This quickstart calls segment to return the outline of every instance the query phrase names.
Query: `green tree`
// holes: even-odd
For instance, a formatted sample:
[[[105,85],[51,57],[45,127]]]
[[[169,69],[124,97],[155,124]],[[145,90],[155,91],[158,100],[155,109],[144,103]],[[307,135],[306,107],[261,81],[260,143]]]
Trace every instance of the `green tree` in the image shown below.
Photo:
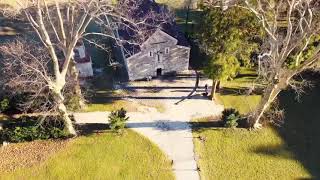
[[[238,60],[235,56],[230,55],[226,55],[222,53],[218,53],[216,56],[212,57],[214,59],[209,60],[207,66],[205,67],[204,72],[209,75],[209,76],[213,81],[212,89],[211,93],[212,100],[216,100],[216,92],[219,81],[225,81],[234,77],[235,77],[240,67],[240,64]]]
[[[214,100],[217,85],[219,81],[229,80],[235,77],[239,71],[240,66],[251,66],[251,57],[254,52],[258,51],[260,37],[263,37],[263,32],[256,17],[249,11],[243,8],[233,7],[224,11],[220,8],[205,7],[203,12],[200,30],[198,37],[201,43],[202,48],[208,56],[208,60],[205,69],[205,73],[214,80],[213,82],[212,97]]]

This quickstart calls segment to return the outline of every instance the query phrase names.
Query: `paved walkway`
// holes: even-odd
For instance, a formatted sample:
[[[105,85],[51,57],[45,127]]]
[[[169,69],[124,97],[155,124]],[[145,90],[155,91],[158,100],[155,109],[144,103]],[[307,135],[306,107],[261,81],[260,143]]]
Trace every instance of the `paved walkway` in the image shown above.
[[[164,151],[173,162],[173,167],[177,180],[198,180],[199,178],[194,150],[193,139],[191,128],[188,122],[193,118],[198,117],[202,117],[220,114],[223,108],[207,100],[195,100],[188,100],[178,105],[174,105],[175,100],[166,100],[168,110],[164,113],[160,113],[155,110],[149,109],[150,112],[137,112],[127,113],[130,118],[127,126],[147,137],[159,146],[162,151]],[[92,113],[80,113],[74,114],[76,122],[80,124],[89,123],[107,123],[108,112],[94,112]]]
[[[221,114],[223,107],[199,95],[204,91],[204,85],[206,84],[211,85],[212,81],[202,78],[199,85],[203,88],[199,88],[197,93],[190,99],[187,99],[177,105],[174,104],[182,99],[193,89],[195,81],[195,74],[190,74],[192,76],[166,80],[154,80],[150,82],[132,82],[126,87],[130,93],[128,97],[124,97],[128,100],[134,101],[142,105],[138,109],[139,112],[133,112],[127,113],[130,119],[127,126],[147,137],[159,146],[162,151],[164,151],[173,162],[173,168],[177,180],[199,180],[200,178],[198,173],[193,141],[192,130],[188,122],[194,118],[201,117],[216,116]],[[108,112],[95,112],[93,113],[81,113],[75,114],[76,123],[82,124],[85,123],[107,123]],[[164,113],[159,113],[155,108],[151,108],[148,104],[154,104],[154,103],[163,105],[166,110]]]

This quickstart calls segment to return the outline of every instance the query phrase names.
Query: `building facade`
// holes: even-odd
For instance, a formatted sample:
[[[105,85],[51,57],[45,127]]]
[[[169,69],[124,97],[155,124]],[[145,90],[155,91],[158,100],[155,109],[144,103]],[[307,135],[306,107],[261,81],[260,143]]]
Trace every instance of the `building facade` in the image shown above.
[[[162,30],[158,29],[141,45],[141,51],[127,58],[126,59],[126,63],[128,72],[129,80],[134,80],[143,79],[151,76],[152,77],[164,75],[170,73],[175,73],[183,71],[188,70],[189,66],[190,51],[190,47],[183,45],[179,45],[179,40],[171,36]]]

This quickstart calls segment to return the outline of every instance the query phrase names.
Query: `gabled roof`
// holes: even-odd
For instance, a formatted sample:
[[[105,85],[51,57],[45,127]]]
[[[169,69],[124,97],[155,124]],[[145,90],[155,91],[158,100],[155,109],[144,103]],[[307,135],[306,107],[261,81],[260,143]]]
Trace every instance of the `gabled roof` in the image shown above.
[[[165,39],[170,40],[175,44],[173,45],[177,45],[178,41],[177,39],[171,36],[163,31],[159,29],[157,29],[146,41],[142,43],[141,47],[143,48],[149,45],[156,43],[157,43],[159,42],[154,42],[155,39],[153,38],[156,38],[158,36],[164,37]]]

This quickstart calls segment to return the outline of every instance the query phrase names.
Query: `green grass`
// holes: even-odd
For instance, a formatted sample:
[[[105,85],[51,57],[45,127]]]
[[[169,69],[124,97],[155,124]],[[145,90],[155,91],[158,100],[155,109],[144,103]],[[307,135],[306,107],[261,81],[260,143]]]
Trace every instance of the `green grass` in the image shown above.
[[[211,129],[193,133],[197,136],[201,136],[207,138],[204,143],[199,140],[195,140],[196,153],[200,155],[200,159],[198,162],[201,169],[201,177],[204,179],[245,179],[286,179],[309,178],[311,177],[307,170],[295,159],[295,155],[288,149],[285,143],[273,128],[266,128],[258,132],[241,129]]]
[[[85,112],[89,112],[104,111],[108,111],[106,112],[117,110],[121,108],[125,108],[128,112],[133,112],[137,111],[137,106],[139,106],[135,103],[123,100],[117,100],[112,102],[100,103],[98,104],[94,103],[88,104],[85,110]]]
[[[139,103],[122,100],[117,100],[112,102],[106,103],[102,103],[98,104],[92,103],[87,105],[87,107],[83,110],[86,112],[95,112],[100,111],[98,112],[105,111],[109,112],[112,111],[117,110],[121,108],[124,108],[126,111],[131,112],[137,112],[139,109],[139,107],[146,107],[155,108],[158,112],[163,113],[167,110],[166,109],[164,105],[160,103],[154,102],[147,103],[143,103],[139,104]]]
[[[189,35],[191,32],[191,34],[195,32],[196,31],[196,27],[199,21],[200,21],[201,15],[200,16],[201,11],[196,9],[192,9],[192,4],[190,9],[188,25],[186,25],[186,20],[188,3],[191,1],[187,0],[156,0],[157,3],[164,4],[170,7],[174,12],[176,16],[176,22],[181,28],[183,32],[184,32],[188,31]]]
[[[227,108],[234,108],[238,110],[241,114],[246,114],[250,112],[257,106],[261,99],[261,95],[246,95],[243,93],[244,89],[249,87],[253,85],[253,81],[254,81],[256,77],[256,73],[252,69],[244,68],[240,71],[239,77],[231,81],[223,82],[221,84],[223,91],[217,94],[217,98],[219,103],[224,105],[226,109]]]
[[[279,97],[280,107],[285,110],[285,123],[281,128],[271,127],[267,127],[258,131],[251,131],[244,129],[234,129],[216,128],[202,129],[193,132],[195,137],[204,136],[205,142],[195,139],[195,149],[200,158],[198,163],[201,169],[200,174],[203,179],[320,179],[320,132],[317,127],[320,127],[320,118],[318,101],[320,101],[320,86],[317,87],[304,96],[301,104],[294,100],[294,95],[291,91],[282,92]],[[253,72],[245,68],[241,72],[241,78],[237,78],[233,81],[229,82],[225,82],[221,85],[226,89],[219,96],[220,103],[224,103],[225,107],[238,109],[243,114],[248,113],[260,101],[260,95],[244,96],[236,92],[250,86],[255,77]]]
[[[47,161],[38,166],[26,169],[19,170],[13,173],[1,174],[0,179],[83,179],[110,179],[114,180],[121,179],[128,179],[133,180],[137,179],[141,180],[158,179],[160,180],[175,179],[171,169],[171,164],[164,154],[160,150],[160,149],[145,138],[132,131],[128,130],[123,136],[117,136],[111,133],[108,133],[93,135],[86,137],[80,137],[76,139],[67,146],[65,150],[55,155]]]
[[[186,2],[185,4],[186,0],[156,0],[156,2],[161,4],[165,4],[174,9],[178,9],[185,8],[186,4]]]

